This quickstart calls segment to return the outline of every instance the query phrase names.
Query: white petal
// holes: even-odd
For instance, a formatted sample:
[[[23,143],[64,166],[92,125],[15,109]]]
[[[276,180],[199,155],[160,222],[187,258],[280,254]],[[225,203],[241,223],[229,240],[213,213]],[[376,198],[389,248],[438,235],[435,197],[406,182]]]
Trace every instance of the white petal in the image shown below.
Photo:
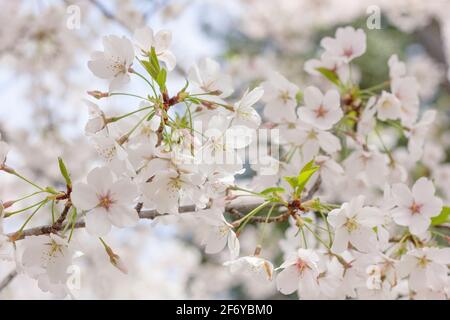
[[[111,223],[108,218],[107,213],[103,208],[96,208],[86,214],[86,229],[88,233],[94,236],[100,236],[98,237],[104,236],[108,234],[111,228]]]
[[[340,141],[337,137],[330,133],[325,131],[321,131],[323,132],[319,132],[318,137],[319,143],[321,148],[326,152],[330,154],[331,154],[341,149]]]
[[[231,259],[235,259],[239,256],[240,248],[240,244],[238,239],[235,233],[231,230],[230,230],[228,234],[228,247],[231,255]]]
[[[299,279],[299,274],[297,270],[297,267],[295,265],[293,266],[288,267],[279,273],[276,279],[276,281],[277,289],[283,294],[288,295],[294,292],[298,289]]]
[[[411,213],[408,209],[404,208],[397,208],[392,211],[392,215],[393,219],[397,224],[402,226],[406,226],[410,225],[411,221],[412,214]]]
[[[359,228],[355,230],[350,233],[350,241],[353,246],[358,250],[362,252],[370,252],[376,250],[376,245],[377,243],[376,239],[376,235],[372,229],[364,227],[359,227]]]
[[[341,253],[347,249],[350,236],[346,229],[341,228],[336,230],[334,240],[331,248],[332,252],[337,253],[337,254]]]
[[[163,51],[168,49],[169,48],[172,41],[172,34],[170,31],[166,30],[161,30],[156,33],[155,38],[155,50],[158,54]]]
[[[324,106],[325,104],[326,109],[336,109],[340,110],[340,96],[338,91],[334,90],[330,90],[328,91],[327,91],[323,100]]]
[[[409,189],[405,184],[394,184],[392,187],[392,195],[396,204],[397,204],[404,207],[409,207],[411,206],[413,202],[413,198],[412,194]]]
[[[129,204],[131,205],[133,201],[137,196],[137,186],[128,179],[120,179],[110,186],[111,196],[113,200],[124,204]]]
[[[347,218],[345,214],[343,213],[341,208],[339,208],[331,211],[328,215],[327,219],[330,224],[331,225],[335,228],[338,228],[342,226],[346,222]]]
[[[311,86],[307,87],[304,91],[304,101],[306,106],[311,108],[315,108],[321,105],[323,100],[323,96],[321,92],[318,88]]]
[[[84,183],[77,183],[73,185],[73,190],[71,194],[71,199],[75,207],[82,210],[89,210],[95,207],[99,202],[98,198],[96,194],[96,190],[90,186]]]
[[[412,234],[416,235],[420,235],[424,233],[427,230],[431,223],[431,220],[427,217],[423,215],[419,214],[414,214],[411,216],[411,220],[409,225],[409,229]]]
[[[174,54],[170,51],[164,51],[164,53],[160,54],[158,57],[159,59],[165,63],[168,70],[171,71],[175,68],[176,64],[176,58]]]
[[[108,217],[112,224],[118,227],[130,227],[136,225],[139,219],[138,212],[137,214],[136,210],[131,208],[120,205],[113,205],[108,212]]]
[[[219,252],[223,250],[227,243],[228,239],[228,235],[220,232],[219,228],[212,228],[212,229],[209,233],[207,239],[205,240],[206,244],[205,251],[208,254],[214,254]]]
[[[424,177],[421,177],[420,179],[416,181],[412,189],[412,193],[415,200],[420,203],[424,203],[428,201],[428,199],[434,197],[435,189],[433,183],[428,179]]]
[[[97,193],[103,194],[107,192],[111,186],[113,182],[113,176],[111,170],[106,167],[99,167],[95,168],[88,174],[87,179],[88,184],[94,188]]]

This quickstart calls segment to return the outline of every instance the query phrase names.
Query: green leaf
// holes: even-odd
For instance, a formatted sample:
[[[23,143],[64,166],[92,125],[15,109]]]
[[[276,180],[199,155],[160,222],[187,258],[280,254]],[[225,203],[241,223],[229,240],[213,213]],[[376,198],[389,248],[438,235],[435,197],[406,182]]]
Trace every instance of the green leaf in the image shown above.
[[[281,193],[285,192],[285,189],[280,187],[269,187],[271,188],[267,188],[260,192],[260,194],[264,195],[274,193]]]
[[[296,195],[300,195],[304,188],[306,184],[312,176],[319,168],[320,167],[316,166],[311,169],[303,172],[298,176],[298,184],[297,186]]]
[[[167,73],[165,69],[161,69],[158,75],[157,76],[156,81],[160,88],[160,89],[162,92],[165,91],[165,86],[167,75]]]
[[[142,64],[150,76],[154,79],[156,79],[159,73],[159,70],[154,67],[149,61],[143,61],[145,60],[141,61]]]
[[[63,160],[61,157],[58,157],[59,168],[62,176],[64,177],[65,181],[67,186],[71,186],[72,184],[70,176]]]
[[[340,81],[336,72],[332,71],[332,70],[321,67],[315,69],[323,75],[323,76],[336,85],[339,86],[341,85]]]
[[[290,184],[293,189],[295,189],[297,187],[298,181],[298,177],[292,176],[286,176],[288,177],[284,177],[284,181],[285,180]]]
[[[297,178],[297,185],[295,193],[299,197],[304,188],[306,184],[312,176],[320,167],[315,165],[314,164],[314,160],[312,160],[306,164],[301,170]]]
[[[158,71],[159,74],[160,68],[161,70],[159,63],[154,46],[153,48],[152,46],[150,55],[149,57],[151,65]]]
[[[441,211],[439,215],[431,219],[431,225],[435,226],[438,225],[445,223],[450,222],[449,219],[450,211],[450,207],[446,207],[444,206]]]
[[[304,165],[304,166],[300,171],[300,175],[303,172],[307,171],[313,168],[314,164],[314,160],[311,160],[311,161]]]

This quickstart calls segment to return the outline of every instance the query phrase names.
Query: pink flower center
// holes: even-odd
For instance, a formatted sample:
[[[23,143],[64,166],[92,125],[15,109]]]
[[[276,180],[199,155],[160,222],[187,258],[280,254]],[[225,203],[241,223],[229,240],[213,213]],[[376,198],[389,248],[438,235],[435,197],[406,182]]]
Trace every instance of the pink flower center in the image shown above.
[[[323,117],[327,114],[328,110],[326,110],[321,104],[318,109],[317,107],[316,111],[315,109],[316,117],[319,118]]]
[[[114,204],[115,201],[111,198],[109,191],[108,192],[106,195],[99,195],[98,198],[99,202],[98,206],[101,207],[102,207],[108,211],[110,208],[112,204]]]
[[[301,273],[306,269],[309,268],[306,262],[299,258],[298,258],[296,263],[295,265],[298,271]]]
[[[351,48],[345,48],[343,51],[344,56],[347,56],[345,57],[350,58],[353,54],[353,48],[349,47]]]
[[[409,207],[411,208],[409,208],[412,214],[419,214],[421,210],[422,206],[422,204],[417,204],[416,202],[412,202],[414,203]]]

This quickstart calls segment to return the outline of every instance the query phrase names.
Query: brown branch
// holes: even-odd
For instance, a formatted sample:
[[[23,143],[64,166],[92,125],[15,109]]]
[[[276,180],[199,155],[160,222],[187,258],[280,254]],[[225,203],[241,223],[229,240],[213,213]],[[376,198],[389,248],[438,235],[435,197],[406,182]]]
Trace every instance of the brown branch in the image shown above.
[[[63,230],[67,225],[62,223],[58,224],[56,223],[52,225],[47,225],[23,230],[20,234],[16,233],[7,234],[9,238],[15,241],[21,240],[29,236],[36,236],[48,234],[57,232]],[[160,213],[155,210],[142,210],[142,205],[140,202],[135,208],[138,213],[140,219],[150,219],[152,220],[158,217],[169,215],[168,213]],[[256,203],[241,204],[230,206],[225,208],[225,211],[228,212],[233,209],[244,212],[248,212],[252,210],[261,204],[261,202]],[[196,206],[194,205],[187,205],[179,208],[179,212],[182,213],[195,212]],[[85,221],[80,221],[75,223],[74,228],[76,229],[85,227]]]
[[[12,270],[0,283],[0,292],[10,284],[17,275],[18,275],[17,270]]]

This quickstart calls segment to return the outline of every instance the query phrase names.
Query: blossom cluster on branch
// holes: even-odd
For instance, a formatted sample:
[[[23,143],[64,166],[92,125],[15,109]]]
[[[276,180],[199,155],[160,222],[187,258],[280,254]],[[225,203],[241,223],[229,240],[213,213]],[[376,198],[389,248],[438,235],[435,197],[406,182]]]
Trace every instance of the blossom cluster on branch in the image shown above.
[[[445,206],[431,178],[414,176],[385,141],[384,130],[394,130],[404,141],[409,161],[420,161],[428,133],[432,128],[437,113],[433,110],[420,111],[418,82],[407,73],[405,64],[394,54],[388,61],[389,73],[383,83],[369,88],[360,88],[352,70],[352,62],[366,53],[366,35],[363,30],[350,27],[337,28],[335,36],[321,39],[322,55],[305,63],[305,70],[313,77],[321,77],[332,85],[332,89],[322,90],[313,85],[301,88],[278,73],[271,74],[263,83],[238,95],[234,94],[232,77],[225,73],[218,62],[206,57],[189,69],[185,86],[170,91],[168,82],[177,60],[171,49],[171,32],[144,27],[136,30],[133,39],[111,35],[103,38],[103,51],[95,51],[87,65],[94,75],[108,81],[108,91],[92,90],[88,101],[89,119],[84,131],[103,163],[82,177],[73,177],[62,158],[58,160],[64,191],[55,186],[40,186],[9,165],[7,158],[10,146],[0,141],[0,171],[30,184],[36,190],[31,194],[0,202],[0,259],[16,260],[18,270],[36,279],[41,289],[63,295],[70,294],[67,271],[79,250],[72,240],[79,227],[85,226],[90,236],[100,241],[112,265],[127,273],[126,263],[103,239],[116,228],[129,228],[138,224],[141,210],[156,210],[155,220],[164,223],[188,223],[201,239],[207,254],[215,254],[228,249],[230,259],[223,264],[235,274],[249,273],[261,282],[275,281],[278,291],[287,295],[295,292],[302,299],[380,298],[448,298],[450,253],[448,237],[441,229],[447,229],[450,209]],[[288,226],[284,242],[278,250],[283,261],[272,261],[264,254],[268,223]],[[98,103],[120,96],[135,102],[136,108],[120,115],[109,116]],[[256,223],[264,225],[252,255],[240,255],[241,240],[248,226]],[[39,235],[26,235],[28,223],[46,208],[50,208],[52,225],[40,229]],[[2,220],[31,211],[18,231],[8,234],[3,233]],[[147,91],[138,93],[126,91],[127,82],[143,81]],[[245,213],[233,206],[243,198],[254,202]],[[31,197],[39,200],[25,209],[13,209],[16,204]],[[247,187],[239,177],[250,170],[255,173]],[[22,239],[24,248],[18,257],[16,247]],[[364,196],[361,189],[370,189],[372,197]],[[257,109],[258,104],[263,106],[262,116]],[[190,205],[190,212],[180,209]]]

